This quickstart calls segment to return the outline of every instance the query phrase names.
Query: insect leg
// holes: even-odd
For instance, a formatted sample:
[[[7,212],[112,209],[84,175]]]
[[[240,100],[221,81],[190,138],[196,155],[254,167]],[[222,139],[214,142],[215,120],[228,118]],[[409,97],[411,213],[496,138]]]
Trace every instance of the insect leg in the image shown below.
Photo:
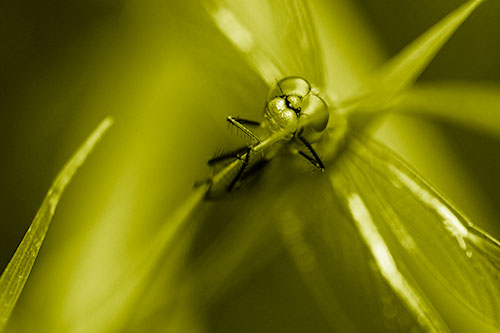
[[[299,134],[298,137],[300,140],[307,148],[312,155],[314,157],[312,157],[301,151],[299,151],[299,153],[317,168],[323,172],[325,171],[325,167],[323,163],[309,142],[303,136]]]
[[[260,124],[261,123],[255,121],[229,116],[228,115],[227,120],[229,122],[240,130],[249,137],[253,139],[256,143],[260,143],[260,139],[245,125],[255,126],[259,126]]]
[[[229,121],[229,118],[233,120],[231,121],[236,121],[240,123],[241,124],[253,126],[259,126],[262,124],[259,122],[242,118],[229,116],[228,119]]]
[[[235,177],[230,184],[227,189],[227,192],[230,192],[234,187],[243,174],[249,162],[250,156],[250,152],[252,151],[252,147],[247,147],[247,151],[244,155],[240,157],[242,162],[242,165],[240,169]]]
[[[228,159],[236,158],[240,159],[243,154],[248,150],[248,146],[246,146],[230,151],[228,151],[216,154],[214,157],[207,161],[207,164],[211,166]]]

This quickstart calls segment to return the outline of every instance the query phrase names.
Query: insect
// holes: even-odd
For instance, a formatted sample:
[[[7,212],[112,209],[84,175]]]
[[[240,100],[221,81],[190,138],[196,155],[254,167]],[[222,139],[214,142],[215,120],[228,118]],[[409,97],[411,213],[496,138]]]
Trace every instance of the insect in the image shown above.
[[[257,166],[266,159],[271,159],[281,144],[299,141],[302,147],[298,149],[298,154],[320,171],[325,172],[325,166],[312,145],[321,137],[323,131],[326,127],[329,119],[329,111],[326,102],[312,91],[311,84],[301,77],[288,77],[276,82],[274,87],[270,90],[264,110],[264,119],[262,123],[256,121],[228,116],[227,121],[241,131],[253,141],[251,145],[218,155],[207,162],[210,166],[229,160],[234,161],[209,180],[210,188],[206,197],[210,197],[225,187],[226,191],[231,191],[245,174],[246,171]],[[260,127],[266,131],[266,140],[262,140],[252,131],[251,127]],[[225,180],[229,180],[228,185],[223,184]]]
[[[310,81],[321,93],[325,89],[323,64],[316,33],[306,1],[296,0],[258,1],[260,7],[257,12],[242,2],[214,1],[208,11],[219,29],[242,54],[248,64],[270,87],[263,123],[231,117],[227,120],[249,137],[252,143],[240,149],[222,154],[209,161],[213,166],[224,160],[230,162],[210,179],[208,197],[234,188],[245,173],[256,168],[259,161],[270,159],[281,144],[300,144],[299,154],[323,173],[343,206],[343,211],[333,223],[349,222],[357,235],[345,242],[334,226],[324,223],[319,237],[326,246],[315,252],[316,245],[294,237],[295,247],[300,247],[322,265],[311,268],[304,273],[312,286],[323,285],[325,274],[332,269],[353,270],[360,274],[361,278],[349,279],[350,285],[335,280],[338,273],[329,274],[332,280],[328,287],[333,295],[341,294],[347,288],[353,293],[363,293],[373,296],[373,286],[383,280],[385,293],[372,302],[383,308],[388,294],[414,318],[413,323],[399,324],[398,330],[408,330],[416,326],[427,331],[449,331],[454,318],[440,313],[434,299],[424,292],[433,283],[446,291],[448,296],[464,306],[461,311],[478,321],[481,330],[500,329],[500,243],[472,224],[431,186],[387,148],[364,135],[359,135],[348,126],[338,126],[344,121],[349,121],[340,108],[330,107],[311,87]],[[332,150],[338,155],[333,164],[324,164],[312,146],[324,137],[328,137],[327,143],[341,145],[342,149]],[[338,261],[328,261],[351,252],[339,246],[362,248],[369,254],[347,264],[355,267],[338,268]],[[357,329],[369,328],[376,331],[386,329],[380,322],[366,318],[367,323],[355,319],[352,324]],[[350,301],[337,300],[344,305],[341,316],[359,316],[359,309],[351,307]],[[251,127],[261,126],[267,133],[265,139],[255,135]],[[320,304],[326,304],[327,290],[315,292]],[[308,206],[300,206],[295,215],[306,218],[303,212]],[[260,19],[270,23],[264,27],[254,25]],[[303,228],[313,221],[297,220]],[[422,272],[426,272],[432,283],[426,283]],[[326,251],[327,259],[320,260]],[[468,6],[478,4],[472,0]],[[334,310],[327,307],[325,312]]]

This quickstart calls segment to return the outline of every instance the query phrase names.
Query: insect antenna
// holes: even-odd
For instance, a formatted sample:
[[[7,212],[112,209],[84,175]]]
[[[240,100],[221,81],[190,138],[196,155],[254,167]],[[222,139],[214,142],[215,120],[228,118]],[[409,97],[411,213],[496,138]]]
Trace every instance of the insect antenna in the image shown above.
[[[284,95],[284,93],[280,85],[279,84],[279,80],[276,78],[275,77],[276,84],[275,84],[279,89],[281,93],[281,95]]]

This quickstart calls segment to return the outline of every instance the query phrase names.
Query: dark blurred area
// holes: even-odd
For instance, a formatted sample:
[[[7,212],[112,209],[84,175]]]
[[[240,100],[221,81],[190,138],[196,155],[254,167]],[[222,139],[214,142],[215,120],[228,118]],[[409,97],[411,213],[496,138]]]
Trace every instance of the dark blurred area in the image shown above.
[[[496,32],[500,30],[500,23],[497,16],[500,11],[500,3],[493,1],[485,1],[467,20],[451,38],[425,71],[419,80],[475,80],[499,82],[500,78],[500,37]],[[357,0],[359,7],[363,9],[365,16],[376,32],[388,55],[393,55],[450,12],[465,2],[456,0],[442,1],[423,0],[415,1],[401,1],[387,0],[382,2],[374,0]]]
[[[65,132],[71,129],[71,123],[79,121],[78,102],[84,95],[87,87],[90,83],[85,81],[85,71],[93,69],[87,65],[93,61],[85,61],[85,48],[93,46],[82,43],[86,36],[106,22],[114,20],[120,12],[121,1],[66,1],[52,0],[40,2],[29,1],[1,1],[0,6],[0,38],[2,42],[0,49],[0,154],[2,162],[0,169],[0,181],[2,190],[0,204],[1,218],[0,249],[0,267],[4,267],[25,233],[54,177],[69,155],[80,142],[68,142],[68,151],[60,152],[64,147],[57,143],[66,138]],[[74,48],[81,49],[81,68],[72,68],[72,77],[61,75],[68,65],[68,54],[74,54]],[[81,141],[87,133],[82,133]],[[94,124],[98,121],[96,116]]]

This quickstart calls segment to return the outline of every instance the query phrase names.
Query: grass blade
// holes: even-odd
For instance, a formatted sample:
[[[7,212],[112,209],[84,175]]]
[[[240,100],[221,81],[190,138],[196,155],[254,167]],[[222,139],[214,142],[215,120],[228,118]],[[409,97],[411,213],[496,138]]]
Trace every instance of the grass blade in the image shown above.
[[[397,112],[409,113],[413,115],[426,115],[442,119],[495,136],[500,136],[500,85],[488,83],[444,82],[442,83],[431,83],[417,86],[407,91],[398,105]]]
[[[394,97],[412,85],[418,77],[433,59],[437,53],[460,26],[482,2],[482,0],[470,0],[449,14],[414,41],[380,68],[369,80],[367,86],[367,90],[364,94],[366,97],[360,100],[361,106],[352,106],[363,111],[378,112],[387,109],[394,101]]]
[[[55,212],[57,205],[64,190],[77,170],[83,163],[98,142],[113,122],[112,117],[105,118],[67,163],[57,176],[47,194],[31,225],[13,256],[7,266],[0,279],[0,331],[3,331],[28,278]]]

